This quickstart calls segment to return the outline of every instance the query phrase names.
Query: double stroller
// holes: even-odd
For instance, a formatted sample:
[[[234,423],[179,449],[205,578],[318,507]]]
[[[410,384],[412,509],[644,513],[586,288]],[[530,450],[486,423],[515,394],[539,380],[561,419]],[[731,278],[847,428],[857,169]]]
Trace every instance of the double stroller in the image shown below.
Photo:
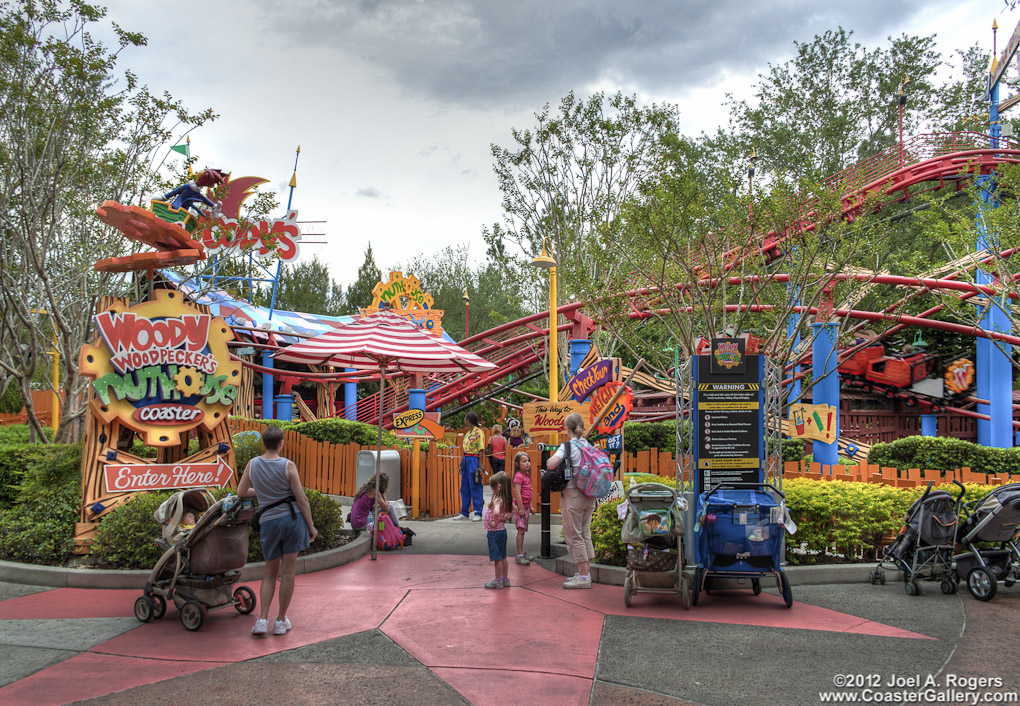
[[[783,547],[787,530],[796,531],[787,512],[784,494],[771,484],[733,483],[724,487],[720,483],[699,496],[699,513],[696,525],[700,562],[695,571],[691,603],[697,605],[700,591],[710,593],[714,579],[735,579],[739,585],[750,578],[753,595],[761,594],[761,578],[773,577],[786,606],[791,607],[793,602],[791,585],[781,564]]]
[[[683,570],[685,565],[684,538],[685,531],[683,514],[687,507],[686,501],[667,485],[656,483],[644,483],[631,486],[626,492],[627,512],[620,537],[627,546],[627,573],[624,585],[624,603],[631,607],[633,595],[639,593],[679,594],[684,609],[690,609],[689,577]]]
[[[955,556],[957,577],[965,578],[969,592],[978,600],[987,601],[995,596],[999,580],[1008,588],[1020,579],[1020,551],[1017,541],[1020,536],[1020,482],[995,488],[981,499],[963,506],[965,518],[960,527],[959,543],[964,544],[969,551]],[[998,547],[979,547],[977,543],[994,543]]]
[[[249,524],[255,513],[253,499],[229,496],[217,501],[206,490],[187,490],[173,494],[154,513],[154,519],[163,526],[161,538],[155,542],[164,552],[153,568],[146,582],[142,595],[134,604],[134,617],[143,622],[162,618],[171,599],[179,610],[181,623],[189,632],[200,629],[209,611],[233,606],[241,614],[250,614],[256,607],[255,591],[243,585],[231,590],[240,578],[240,571],[246,564],[249,548]],[[198,518],[193,527],[182,527],[182,518],[189,512]]]
[[[920,581],[938,581],[943,594],[953,594],[957,592],[957,575],[953,568],[955,546],[959,521],[959,511],[965,488],[960,482],[953,481],[959,488],[959,495],[954,499],[950,493],[944,490],[932,491],[933,482],[929,482],[923,495],[910,506],[904,518],[904,524],[896,540],[884,549],[883,556],[869,576],[871,584],[885,584],[884,568],[897,569],[903,572],[904,588],[907,595],[914,596],[921,594]]]

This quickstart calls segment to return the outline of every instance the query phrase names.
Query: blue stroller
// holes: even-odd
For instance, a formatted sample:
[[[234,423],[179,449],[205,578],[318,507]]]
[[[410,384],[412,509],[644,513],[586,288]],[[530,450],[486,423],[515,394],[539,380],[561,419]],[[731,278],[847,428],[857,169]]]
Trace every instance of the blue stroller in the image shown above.
[[[781,555],[786,533],[787,512],[783,493],[770,484],[733,484],[724,487],[720,484],[701,494],[699,501],[699,514],[695,527],[701,560],[695,571],[692,592],[692,604],[697,605],[700,591],[710,592],[712,578],[750,579],[754,595],[760,595],[762,577],[773,576],[787,608],[793,605],[790,583],[781,565]],[[778,502],[773,494],[780,496]]]

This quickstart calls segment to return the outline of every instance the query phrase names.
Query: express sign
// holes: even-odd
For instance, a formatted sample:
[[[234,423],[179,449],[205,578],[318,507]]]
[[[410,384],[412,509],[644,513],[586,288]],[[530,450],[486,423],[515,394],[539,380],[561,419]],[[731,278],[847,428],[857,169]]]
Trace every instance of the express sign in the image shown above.
[[[234,337],[225,322],[185,303],[180,292],[157,290],[153,299],[128,309],[116,306],[97,315],[95,321],[99,339],[94,345],[83,346],[79,361],[82,373],[92,378],[96,397],[92,404],[92,413],[107,423],[115,420],[143,435],[148,446],[170,446],[180,444],[182,434],[199,425],[210,430],[225,420],[237,395],[241,366],[230,359],[226,343]]]

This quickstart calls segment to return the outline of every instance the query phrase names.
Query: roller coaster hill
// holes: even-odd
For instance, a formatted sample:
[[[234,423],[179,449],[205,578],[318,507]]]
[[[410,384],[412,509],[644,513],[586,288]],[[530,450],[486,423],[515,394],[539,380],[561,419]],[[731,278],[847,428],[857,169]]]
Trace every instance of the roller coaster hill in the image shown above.
[[[913,293],[881,311],[835,309],[833,318],[856,320],[862,326],[888,327],[869,340],[840,350],[839,370],[843,383],[842,412],[851,411],[847,405],[887,406],[947,415],[951,422],[990,418],[973,407],[986,402],[973,396],[973,376],[957,372],[965,363],[950,372],[959,380],[952,391],[945,387],[945,373],[956,361],[942,361],[923,351],[893,353],[884,342],[908,327],[990,338],[1011,346],[1020,345],[1020,337],[932,318],[946,307],[939,303],[916,315],[906,315],[895,311],[907,300],[926,293],[951,294],[963,302],[995,292],[991,288],[971,283],[970,273],[985,263],[1015,255],[1013,251],[994,253],[982,251],[960,263],[953,263],[937,277],[909,277],[869,273],[841,273],[837,278],[899,287]],[[853,218],[860,214],[864,203],[888,206],[924,192],[951,189],[961,192],[973,178],[990,175],[1003,165],[1020,163],[1020,144],[976,133],[959,132],[918,135],[872,156],[822,182],[824,187],[840,195],[842,217]],[[425,381],[427,410],[455,411],[488,398],[515,408],[500,397],[526,380],[543,374],[548,332],[548,310],[491,329],[460,341],[461,346],[497,365],[487,373],[436,375]],[[643,422],[671,418],[675,414],[672,383],[639,373],[633,380],[646,389],[637,392],[632,419]],[[586,341],[599,323],[585,314],[585,302],[572,302],[558,307],[557,335],[578,342]],[[777,259],[794,233],[816,228],[810,211],[795,228],[764,234],[751,253],[768,261]],[[379,403],[377,394],[336,407],[333,415],[370,423],[377,422]],[[254,344],[273,347],[286,343],[276,332],[249,328],[237,327],[238,346]],[[408,407],[408,386],[387,386],[385,410],[398,412]],[[292,383],[302,379],[324,383],[350,381],[349,377],[276,370],[277,375],[289,376]],[[967,438],[973,434],[973,421],[968,424],[950,423],[946,433]],[[894,433],[899,436],[917,433],[908,423]],[[815,307],[797,306],[793,312],[817,315]],[[810,361],[808,357],[788,362],[787,370]],[[652,315],[635,309],[634,318]],[[777,274],[774,279],[782,282],[787,275]],[[844,423],[844,435],[854,436]],[[359,381],[371,380],[372,376],[361,375]],[[245,362],[253,370],[260,366]]]

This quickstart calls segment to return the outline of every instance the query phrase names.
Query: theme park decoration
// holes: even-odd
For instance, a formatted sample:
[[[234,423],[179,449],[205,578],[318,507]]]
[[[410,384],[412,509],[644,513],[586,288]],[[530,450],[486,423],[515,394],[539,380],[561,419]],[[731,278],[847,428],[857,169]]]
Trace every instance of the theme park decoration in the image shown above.
[[[628,417],[633,407],[633,390],[619,382],[609,382],[597,389],[591,396],[589,421],[593,422],[603,411],[605,407],[611,403],[612,407],[603,415],[598,425],[598,432],[604,434],[609,434],[620,428]],[[621,394],[613,400],[617,392],[622,389]]]
[[[413,409],[400,413],[393,414],[393,431],[398,438],[422,439],[431,440],[444,438],[445,430],[439,422],[439,413],[427,413],[419,409]]]
[[[180,445],[182,434],[200,425],[209,430],[225,421],[238,391],[242,365],[230,361],[226,343],[234,337],[225,321],[189,306],[178,292],[157,290],[154,299],[129,308],[114,306],[95,316],[95,324],[102,341],[82,347],[79,362],[82,373],[92,378],[95,397],[91,403],[92,413],[106,424],[114,421],[141,434],[146,445],[157,447]]]
[[[816,440],[826,443],[832,443],[836,440],[837,430],[835,421],[837,418],[837,410],[834,406],[822,404],[817,405],[797,403],[790,405],[789,412],[790,427],[789,428],[790,438]]]
[[[429,332],[439,336],[443,335],[442,322],[443,310],[433,309],[434,300],[431,294],[422,291],[419,280],[413,275],[404,276],[401,271],[390,272],[388,281],[377,283],[373,290],[373,301],[369,307],[361,309],[362,315],[366,316],[380,309],[386,309],[408,320]]]
[[[564,422],[567,416],[573,413],[578,413],[585,419],[589,418],[592,403],[564,402],[548,402],[541,401],[525,403],[523,407],[523,423],[526,433],[530,435],[553,433],[560,433],[564,431]]]
[[[125,272],[175,266],[187,266],[206,258],[203,246],[191,238],[188,232],[161,219],[151,212],[135,206],[126,206],[108,199],[95,211],[101,221],[118,229],[128,238],[156,248],[155,252],[143,252],[127,256],[102,259],[95,263],[95,270],[103,272]]]
[[[967,391],[973,383],[975,378],[975,367],[973,362],[966,358],[960,358],[949,365],[946,370],[944,376],[945,385],[952,393],[961,394]]]
[[[619,359],[604,359],[588,367],[580,369],[568,382],[567,386],[574,400],[582,402],[597,389],[610,382],[618,380],[620,370]]]
[[[205,487],[224,488],[232,478],[234,470],[219,457],[214,463],[168,464],[107,464],[104,469],[105,486],[108,493],[135,491],[149,491],[184,488]]]

